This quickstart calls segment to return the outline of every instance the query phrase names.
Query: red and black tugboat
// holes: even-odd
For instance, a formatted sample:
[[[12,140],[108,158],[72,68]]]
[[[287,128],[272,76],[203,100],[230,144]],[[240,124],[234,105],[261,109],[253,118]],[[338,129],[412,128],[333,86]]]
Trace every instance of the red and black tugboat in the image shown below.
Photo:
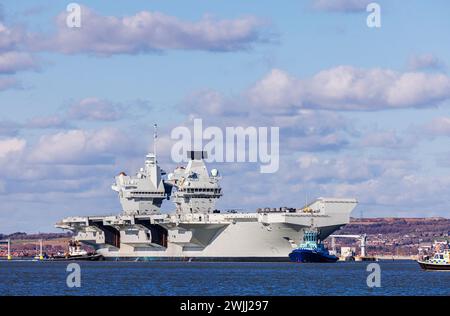
[[[81,248],[81,245],[79,241],[75,241],[71,240],[69,242],[68,248],[68,252],[65,253],[61,255],[57,255],[49,257],[48,260],[61,261],[79,261],[81,260],[86,261],[96,261],[103,260],[103,258],[100,254],[87,252],[87,251]]]

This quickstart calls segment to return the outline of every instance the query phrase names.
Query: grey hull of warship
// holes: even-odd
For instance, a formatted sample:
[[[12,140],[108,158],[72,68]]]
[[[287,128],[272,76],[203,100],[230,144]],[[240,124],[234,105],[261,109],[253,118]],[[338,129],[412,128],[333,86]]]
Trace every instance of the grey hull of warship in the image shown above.
[[[121,214],[112,216],[76,216],[63,219],[55,227],[71,230],[74,234],[74,239],[92,247],[107,260],[215,261],[289,261],[288,255],[302,240],[304,231],[313,226],[319,230],[319,238],[323,240],[335,231],[349,222],[351,212],[357,204],[356,199],[332,198],[320,198],[300,208],[269,208],[259,209],[255,212],[222,211],[215,209],[215,203],[222,195],[222,189],[219,184],[221,177],[216,169],[208,170],[204,162],[206,153],[197,151],[188,152],[189,160],[186,167],[179,167],[167,175],[158,165],[155,154],[150,153],[146,156],[145,165],[133,176],[128,176],[123,172],[116,176],[112,189],[117,192],[123,210]],[[175,210],[170,213],[161,213],[160,208],[164,200],[170,200],[175,204]],[[245,184],[241,190],[245,195]]]

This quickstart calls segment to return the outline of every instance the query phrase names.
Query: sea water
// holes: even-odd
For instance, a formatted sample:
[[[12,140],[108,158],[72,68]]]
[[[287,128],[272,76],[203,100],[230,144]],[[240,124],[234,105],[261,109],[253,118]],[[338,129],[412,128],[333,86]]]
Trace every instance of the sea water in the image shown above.
[[[214,295],[387,295],[450,295],[450,272],[429,272],[421,270],[415,261],[380,261],[380,287],[369,287],[367,280],[373,270],[367,271],[368,262],[342,262],[322,264],[268,263],[164,262],[77,262],[80,266],[80,287],[68,287],[66,280],[71,272],[66,270],[69,262],[11,261],[1,260],[0,265],[0,295]]]

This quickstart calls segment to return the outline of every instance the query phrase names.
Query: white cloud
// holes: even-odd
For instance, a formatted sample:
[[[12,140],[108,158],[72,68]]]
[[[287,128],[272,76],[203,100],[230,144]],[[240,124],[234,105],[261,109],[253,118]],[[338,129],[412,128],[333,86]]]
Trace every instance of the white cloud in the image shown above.
[[[6,139],[0,139],[0,158],[4,158],[9,155],[14,153],[18,153],[24,150],[25,146],[26,146],[26,142],[24,139],[14,138],[8,138]]]
[[[43,163],[41,162],[52,163],[60,163],[75,162],[79,160],[80,154],[84,152],[87,140],[87,134],[80,130],[71,130],[73,131],[63,132],[51,135],[45,135],[41,137],[36,147],[31,154],[30,159],[36,162]]]
[[[11,51],[11,52],[0,53],[0,74],[8,74],[15,73],[22,70],[37,69],[38,65],[34,57],[27,53]]]
[[[95,130],[74,130],[43,135],[37,141],[28,143],[22,138],[6,138],[0,140],[0,161],[2,165],[2,175],[0,183],[0,196],[4,202],[0,206],[0,214],[15,214],[20,213],[18,220],[13,223],[11,218],[3,218],[3,231],[8,224],[15,229],[40,229],[49,230],[57,220],[67,214],[120,213],[120,206],[115,194],[110,189],[112,177],[120,171],[133,172],[144,163],[145,147],[128,137],[129,133],[111,127]],[[47,218],[39,222],[42,217]]]
[[[364,181],[356,183],[342,183],[338,185],[328,184],[324,186],[332,195],[347,196],[357,196],[359,201],[363,202],[365,208],[369,207],[374,211],[378,211],[378,217],[381,210],[385,210],[390,211],[390,216],[397,216],[399,210],[408,210],[409,215],[417,209],[422,216],[432,216],[438,214],[442,216],[448,216],[448,210],[447,208],[450,183],[450,177],[445,175],[439,176],[427,176],[411,173],[398,177],[390,177],[386,176],[374,179],[368,179]]]
[[[335,131],[337,132],[323,133],[324,134],[317,133],[304,136],[296,135],[295,133],[287,134],[284,140],[285,147],[281,147],[283,152],[286,148],[290,151],[298,150],[299,151],[307,151],[311,152],[326,151],[338,151],[348,146],[349,144],[349,136],[343,131]]]
[[[57,115],[51,115],[49,116],[45,116],[35,117],[29,120],[25,125],[25,127],[30,128],[63,128],[68,127],[68,124],[65,120],[65,119]]]
[[[398,159],[382,159],[375,157],[369,157],[361,156],[355,157],[352,155],[342,155],[337,157],[329,158],[320,157],[316,155],[307,154],[299,157],[297,161],[300,169],[290,175],[305,182],[312,181],[318,183],[333,183],[337,184],[342,183],[359,182],[382,177],[387,173],[391,176],[399,177],[407,174],[412,166],[410,161]]]
[[[72,130],[41,136],[38,142],[32,150],[29,159],[35,163],[75,164],[109,164],[114,163],[115,155],[128,150],[133,153],[133,142],[129,140],[126,134],[115,128],[105,128],[96,131]]]
[[[19,71],[30,70],[34,70],[38,69],[38,61],[30,54],[22,51],[26,45],[27,40],[29,39],[29,35],[21,28],[17,27],[8,27],[0,21],[0,75],[9,74],[13,74]],[[20,83],[16,78],[9,76],[4,77],[0,77],[0,91],[16,88],[22,88]]]
[[[443,117],[438,117],[434,119],[429,123],[424,125],[424,129],[429,135],[434,136],[450,136],[450,117],[442,116]]]
[[[112,102],[94,97],[89,97],[81,100],[71,105],[69,109],[67,114],[68,118],[73,119],[79,120],[106,121],[113,121],[117,120],[121,118],[121,108],[117,105],[112,103]]]
[[[191,129],[193,118],[201,118],[205,129],[208,126],[218,126],[222,128],[229,126],[275,126],[280,128],[280,149],[284,154],[293,150],[312,151],[339,150],[349,144],[349,139],[354,132],[352,123],[341,115],[330,111],[295,108],[286,110],[274,108],[249,100],[252,96],[244,91],[242,98],[230,98],[216,91],[206,90],[191,95],[181,106],[183,111],[188,114],[189,120],[181,124]],[[260,97],[262,101],[268,101],[264,97]],[[264,89],[259,90],[263,93]],[[250,95],[249,99],[245,98]]]
[[[427,54],[415,55],[413,56],[409,59],[408,64],[409,69],[414,70],[422,70],[427,69],[438,70],[442,70],[446,69],[446,65],[445,62],[436,56],[430,53],[425,53]]]
[[[376,147],[396,149],[405,148],[412,146],[414,144],[414,140],[408,137],[407,139],[400,137],[395,131],[391,130],[384,130],[378,131],[369,132],[362,136],[359,141],[359,145],[363,147]]]
[[[25,33],[22,29],[18,28],[10,28],[5,25],[1,22],[0,23],[0,51],[11,51],[16,49],[23,45],[24,42],[26,38],[26,34]]]
[[[66,24],[67,13],[63,12],[57,18],[57,33],[51,38],[35,40],[34,45],[36,49],[47,49],[56,50],[66,53],[88,53],[108,56],[114,54],[129,54],[148,53],[173,49],[203,50],[212,51],[230,51],[246,49],[250,48],[254,43],[264,41],[261,29],[263,25],[262,21],[252,16],[226,20],[219,20],[207,15],[195,22],[184,20],[158,12],[142,11],[130,16],[119,17],[113,16],[102,16],[83,6],[81,12],[82,27],[74,29],[68,28]]]
[[[221,202],[227,207],[236,206],[236,198],[239,198],[239,206],[251,210],[257,207],[277,207],[283,205],[298,207],[304,204],[306,197],[309,201],[319,196],[356,197],[360,203],[360,207],[367,213],[380,216],[380,211],[391,211],[390,216],[399,215],[399,210],[417,210],[423,217],[427,214],[445,214],[447,208],[441,204],[450,193],[449,186],[433,187],[432,182],[442,185],[450,182],[450,177],[443,175],[436,176],[428,174],[421,169],[420,163],[412,161],[409,157],[388,159],[381,156],[346,153],[338,155],[308,154],[301,155],[281,156],[280,169],[276,174],[261,175],[254,171],[250,165],[229,165],[219,166],[223,177],[222,185],[225,194]],[[243,195],[239,187],[235,186],[236,177],[245,178],[248,185],[247,194]],[[238,167],[232,172],[232,167]],[[267,195],[268,190],[271,194]]]
[[[73,129],[74,121],[110,122],[125,119],[130,119],[134,120],[146,114],[152,108],[147,101],[141,100],[136,100],[122,104],[112,102],[108,100],[95,97],[86,97],[70,104],[63,109],[60,113],[44,116],[37,116],[30,119],[23,125],[25,128],[44,129],[48,128],[63,129]],[[2,127],[0,124],[0,132]]]
[[[398,135],[396,131],[386,130],[365,132],[356,130],[353,122],[342,115],[343,111],[372,111],[405,108],[434,107],[450,98],[450,78],[443,74],[412,72],[403,73],[387,69],[362,69],[349,66],[338,66],[318,73],[308,78],[300,79],[278,69],[274,69],[248,89],[235,96],[230,97],[213,90],[204,90],[191,95],[182,106],[183,111],[193,117],[200,117],[208,124],[218,126],[245,126],[252,125],[280,127],[282,151],[300,150],[307,151],[339,150],[352,144],[356,146],[378,148],[409,148],[417,143],[413,136]]]
[[[301,169],[306,169],[310,167],[319,163],[319,159],[317,156],[309,154],[304,154],[306,155],[303,155],[298,158],[298,162]]]
[[[349,66],[338,66],[318,73],[310,78],[302,80],[291,76],[280,70],[273,70],[253,86],[249,91],[250,99],[254,105],[265,111],[291,111],[293,107],[336,110],[355,110],[370,111],[401,108],[420,107],[430,107],[435,106],[441,102],[450,99],[450,79],[447,75],[441,74],[414,72],[401,73],[388,69],[375,68],[371,69],[362,69]]]
[[[224,96],[224,95],[217,91],[209,89],[205,90],[199,91],[192,93],[185,98],[182,103],[180,108],[184,113],[191,114],[195,114],[200,113],[204,116],[215,117],[242,116],[246,116],[248,113],[248,109],[240,105],[240,100]]]
[[[299,80],[278,69],[273,69],[263,78],[256,83],[247,93],[250,102],[255,105],[264,112],[271,112],[275,113],[280,112],[285,112],[290,110],[294,107],[301,107],[303,88]]]
[[[309,195],[310,199],[319,196],[356,197],[360,203],[359,209],[372,216],[399,216],[401,211],[407,211],[400,215],[420,214],[420,216],[447,215],[448,194],[450,194],[450,177],[446,174],[433,175],[423,168],[421,162],[413,160],[409,157],[388,159],[381,156],[348,153],[336,156],[313,154],[306,154],[298,156],[296,163],[289,160],[283,160],[280,164],[281,170],[271,179],[264,179],[264,185],[255,193],[260,199],[260,204],[268,203],[264,195],[264,189],[276,187],[276,183],[284,183],[283,187],[287,192],[277,192],[278,201],[291,201],[295,206],[303,203],[305,194]],[[246,175],[247,180],[253,179],[251,177]],[[257,174],[252,181],[257,181]]]
[[[297,78],[276,68],[249,89],[242,92],[236,97],[229,97],[216,91],[194,94],[184,110],[193,117],[203,117],[204,126],[280,126],[280,170],[275,174],[262,176],[249,164],[226,164],[213,166],[220,168],[224,177],[223,186],[226,193],[219,206],[233,207],[238,196],[239,206],[250,210],[257,207],[289,205],[298,206],[303,204],[305,193],[312,197],[323,196],[354,197],[361,201],[365,212],[376,215],[378,210],[391,211],[391,215],[399,215],[398,210],[413,210],[417,205],[418,213],[432,209],[435,214],[443,214],[442,199],[430,202],[430,197],[436,194],[450,194],[450,190],[443,188],[432,190],[425,188],[434,181],[442,184],[450,180],[444,175],[431,175],[421,168],[420,158],[408,153],[418,143],[410,130],[399,132],[395,130],[374,128],[369,126],[359,128],[342,110],[384,110],[408,107],[415,107],[429,96],[432,103],[436,101],[436,92],[428,93],[429,89],[445,90],[434,84],[446,76],[416,72],[403,73],[387,69],[360,69],[344,66],[330,69],[305,79]],[[249,184],[246,197],[233,184],[237,176],[246,178]],[[410,89],[411,97],[401,95]],[[421,196],[421,191],[429,193],[428,197]],[[267,196],[266,191],[271,189],[271,195]],[[435,106],[435,102],[426,106]],[[279,182],[284,184],[280,189]]]

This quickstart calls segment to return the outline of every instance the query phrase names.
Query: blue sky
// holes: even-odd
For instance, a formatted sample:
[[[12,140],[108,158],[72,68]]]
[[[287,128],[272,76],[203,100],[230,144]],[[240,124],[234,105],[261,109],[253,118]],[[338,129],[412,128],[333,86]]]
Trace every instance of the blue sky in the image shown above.
[[[141,165],[145,154],[151,147],[152,125],[157,122],[160,127],[160,162],[168,171],[176,165],[170,160],[170,130],[179,125],[191,126],[193,117],[201,117],[208,126],[280,126],[280,170],[274,174],[260,174],[252,164],[221,164],[224,194],[219,207],[253,209],[266,206],[300,206],[306,197],[329,196],[356,197],[361,203],[353,215],[378,216],[448,216],[450,200],[450,78],[449,73],[450,55],[448,1],[391,1],[380,1],[382,27],[375,29],[366,27],[366,0],[304,0],[279,3],[274,1],[100,1],[78,2],[82,7],[82,28],[70,31],[63,23],[67,1],[2,1],[0,26],[0,161],[4,170],[0,179],[0,232],[27,231],[51,231],[55,222],[64,216],[119,213],[119,203],[109,187],[115,174],[122,170],[132,173]]]

